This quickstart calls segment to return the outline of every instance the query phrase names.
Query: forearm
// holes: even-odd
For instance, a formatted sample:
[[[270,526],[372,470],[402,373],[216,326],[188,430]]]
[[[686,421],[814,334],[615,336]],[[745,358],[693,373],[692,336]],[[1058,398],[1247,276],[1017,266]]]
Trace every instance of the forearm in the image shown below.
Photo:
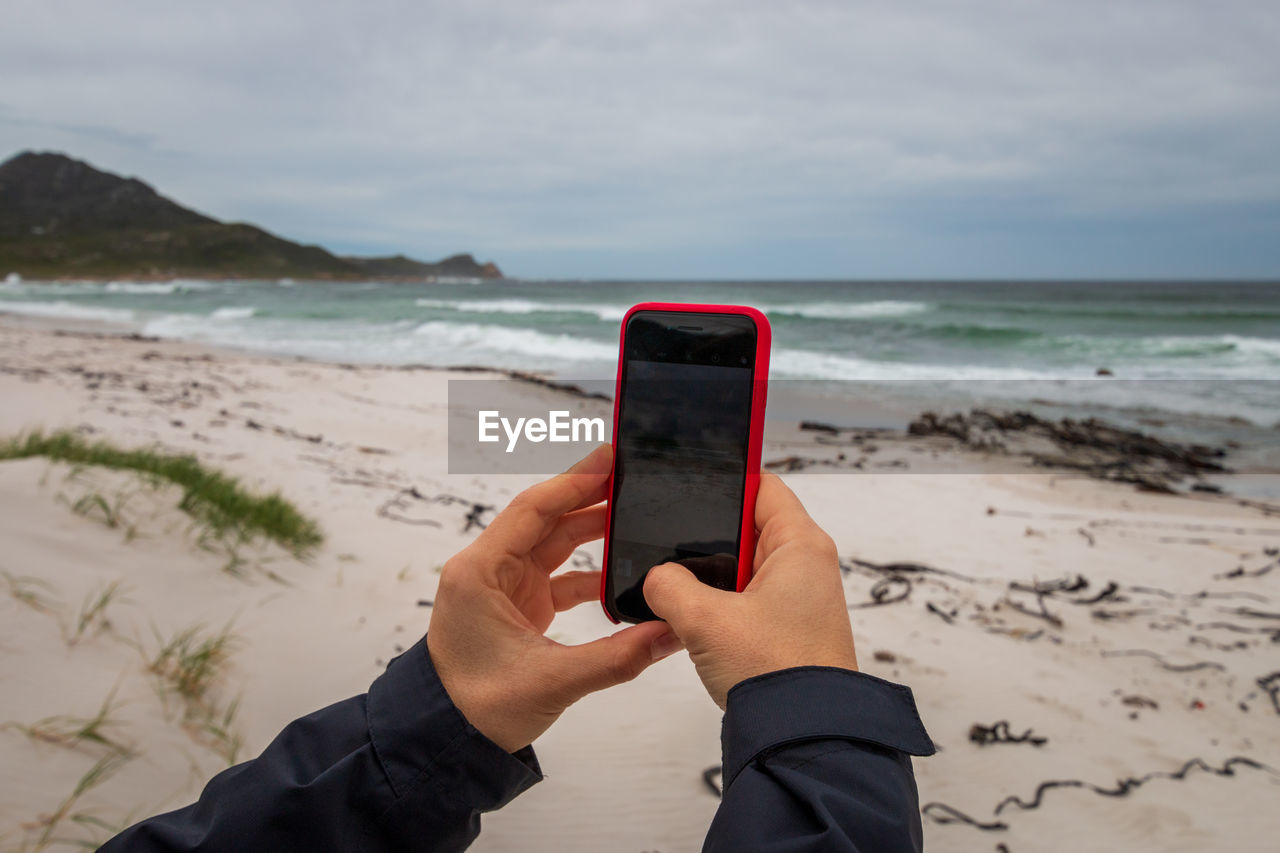
[[[825,668],[795,668],[747,680],[730,691],[723,733],[723,799],[706,840],[704,850],[918,851],[923,846],[918,797],[909,755],[932,755],[933,747],[918,716],[909,689],[856,672]]]
[[[531,749],[511,756],[470,726],[452,703],[435,673],[422,641],[392,663],[366,693],[291,722],[259,757],[225,771],[209,782],[199,800],[190,806],[140,822],[107,843],[102,850],[160,850],[167,851],[252,849],[445,850],[465,848],[479,832],[481,813],[498,808],[542,778]]]

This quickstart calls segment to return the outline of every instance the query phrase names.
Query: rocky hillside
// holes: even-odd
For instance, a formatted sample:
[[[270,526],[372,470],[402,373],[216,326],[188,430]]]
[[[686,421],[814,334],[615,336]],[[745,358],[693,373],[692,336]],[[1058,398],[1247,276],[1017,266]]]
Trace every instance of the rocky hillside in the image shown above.
[[[502,277],[500,270],[492,263],[479,264],[470,254],[455,255],[433,264],[397,255],[389,257],[340,257],[318,246],[293,243],[247,223],[224,223],[175,203],[139,180],[107,173],[61,154],[24,152],[0,165],[0,277],[13,271],[27,278],[93,277],[175,277],[422,280],[438,277]]]

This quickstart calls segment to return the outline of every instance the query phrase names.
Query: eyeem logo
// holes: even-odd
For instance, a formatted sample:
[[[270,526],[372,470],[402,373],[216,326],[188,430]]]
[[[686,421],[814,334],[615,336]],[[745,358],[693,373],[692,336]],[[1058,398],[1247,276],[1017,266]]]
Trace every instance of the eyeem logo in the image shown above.
[[[505,452],[512,453],[521,437],[533,443],[548,441],[555,443],[605,441],[605,422],[603,418],[571,417],[568,410],[549,411],[547,419],[518,417],[514,423],[495,410],[480,410],[478,414],[478,441],[491,444],[501,440],[499,429],[506,434],[507,444]]]

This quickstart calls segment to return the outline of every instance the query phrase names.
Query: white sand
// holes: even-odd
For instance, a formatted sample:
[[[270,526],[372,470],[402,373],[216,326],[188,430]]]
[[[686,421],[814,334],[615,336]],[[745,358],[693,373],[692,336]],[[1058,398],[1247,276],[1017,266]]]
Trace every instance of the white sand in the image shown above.
[[[0,567],[45,598],[47,613],[0,590],[0,722],[26,724],[54,715],[92,716],[114,689],[116,725],[107,731],[138,756],[66,809],[117,825],[189,802],[225,762],[226,742],[183,722],[184,706],[146,668],[165,638],[194,625],[236,636],[226,671],[205,702],[218,713],[240,698],[230,729],[249,758],[292,718],[366,689],[385,661],[427,629],[438,566],[475,534],[463,531],[467,505],[431,504],[402,495],[407,487],[500,506],[537,476],[449,476],[445,456],[447,372],[330,366],[206,350],[191,345],[54,334],[26,323],[0,325],[0,437],[31,428],[92,428],[92,436],[192,453],[263,491],[279,490],[324,526],[327,543],[305,564],[271,548],[246,549],[237,575],[225,570],[230,555],[201,550],[172,489],[149,490],[129,476],[29,460],[0,463]],[[908,575],[914,587],[904,602],[850,611],[865,670],[911,684],[940,753],[916,764],[922,804],[939,801],[986,822],[1006,795],[1030,801],[1042,780],[1077,779],[1111,789],[1119,778],[1176,770],[1197,756],[1216,768],[1235,755],[1280,767],[1280,718],[1255,679],[1280,669],[1280,645],[1261,629],[1280,630],[1280,620],[1230,611],[1279,612],[1280,568],[1258,577],[1214,578],[1239,566],[1253,570],[1269,563],[1261,549],[1280,545],[1280,519],[1224,499],[1156,496],[1118,485],[1045,474],[874,474],[787,475],[788,480],[849,559],[917,562],[961,575]],[[703,692],[685,656],[677,655],[625,686],[580,702],[536,745],[548,779],[486,822],[475,850],[604,850],[697,850],[716,806],[700,775],[719,760],[719,712]],[[1274,850],[1280,776],[1239,766],[1231,777],[1193,770],[1183,781],[1155,778],[1121,798],[1079,788],[1048,790],[1039,809],[1006,808],[999,817],[1009,828],[990,832],[923,819],[930,850],[1055,849]],[[0,848],[34,844],[42,825],[107,748],[43,742],[10,725],[0,732]],[[1088,589],[1044,600],[1062,626],[1000,606],[1012,581],[1050,580],[1086,576]],[[612,630],[599,608],[587,605],[558,619],[551,632],[567,642],[584,641]],[[1001,720],[1049,739],[1046,745],[969,743],[969,727]],[[73,636],[82,600],[114,580],[128,588],[77,640]],[[811,437],[780,429],[772,433],[765,459],[812,447]],[[71,506],[94,493],[121,509],[121,526],[108,527],[100,510],[78,515]],[[878,574],[862,568],[846,577],[849,603],[865,603]],[[1221,665],[1177,673],[1144,656],[1103,656],[1129,650],[1152,650],[1169,663]],[[1127,600],[1077,605],[1114,579]],[[532,390],[586,413],[607,412],[607,404],[567,400],[546,389]],[[53,835],[70,840],[96,836],[67,817]],[[1125,696],[1148,697],[1159,709],[1127,706]],[[1036,610],[1036,596],[1013,592],[1012,598]],[[929,602],[955,619],[952,625],[925,608]]]

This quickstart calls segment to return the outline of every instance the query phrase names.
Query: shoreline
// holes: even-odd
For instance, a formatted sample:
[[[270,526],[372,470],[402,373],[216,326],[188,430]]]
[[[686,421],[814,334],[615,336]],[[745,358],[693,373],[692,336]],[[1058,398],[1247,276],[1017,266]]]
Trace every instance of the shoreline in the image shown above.
[[[805,393],[815,382],[785,379],[771,383],[771,408],[766,417],[767,427],[778,450],[809,450],[808,456],[791,453],[764,459],[766,469],[820,473],[834,469],[859,471],[835,458],[828,441],[806,442],[806,434],[850,433],[865,450],[867,437],[875,436],[874,449],[887,444],[896,452],[884,454],[874,467],[908,469],[912,461],[921,473],[1039,473],[1046,468],[1068,470],[1073,466],[1053,465],[1043,453],[1033,458],[1012,449],[999,459],[982,442],[948,441],[941,446],[968,461],[958,465],[948,460],[936,466],[911,455],[923,436],[913,435],[912,425],[923,416],[964,416],[965,412],[944,407],[934,412],[877,399],[857,401],[855,419],[840,417],[850,409],[852,401],[823,399]],[[268,350],[141,334],[142,325],[93,319],[73,320],[6,312],[0,303],[0,327],[40,330],[58,336],[84,336],[146,344],[171,344],[214,357],[222,355],[279,362],[294,362],[351,371],[454,373],[464,376],[505,378],[560,394],[577,403],[594,400],[612,404],[613,379],[561,380],[554,371],[530,371],[490,365],[386,364],[334,361],[298,354],[284,354]],[[1228,471],[1210,472],[1200,479],[1204,495],[1215,491],[1225,496],[1255,501],[1262,507],[1280,511],[1280,445],[1258,444],[1249,447],[1230,439],[1226,443]],[[1266,436],[1267,429],[1250,424],[1251,437]],[[777,405],[790,397],[790,406],[780,413]],[[1016,406],[993,410],[1008,413],[1019,411]],[[1159,438],[1163,430],[1153,429],[1148,434]],[[1150,426],[1166,426],[1166,421],[1153,421]],[[1251,467],[1236,467],[1243,458]],[[787,464],[789,459],[801,459],[801,464]]]

